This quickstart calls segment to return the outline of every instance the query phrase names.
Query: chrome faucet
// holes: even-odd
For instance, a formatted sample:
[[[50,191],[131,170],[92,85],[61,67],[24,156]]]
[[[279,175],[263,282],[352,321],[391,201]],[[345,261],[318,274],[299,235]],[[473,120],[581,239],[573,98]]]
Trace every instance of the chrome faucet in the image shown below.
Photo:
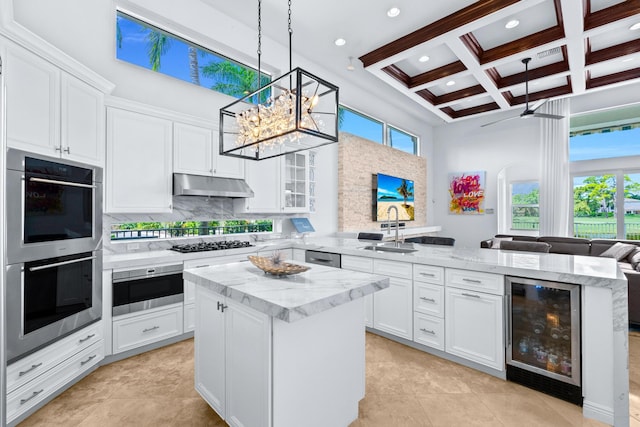
[[[393,205],[388,208],[387,213],[387,234],[390,234],[390,213],[392,209],[394,209],[396,214],[395,218],[396,222],[395,229],[395,233],[394,246],[397,247],[399,246],[398,234],[399,224],[399,215],[397,206]]]

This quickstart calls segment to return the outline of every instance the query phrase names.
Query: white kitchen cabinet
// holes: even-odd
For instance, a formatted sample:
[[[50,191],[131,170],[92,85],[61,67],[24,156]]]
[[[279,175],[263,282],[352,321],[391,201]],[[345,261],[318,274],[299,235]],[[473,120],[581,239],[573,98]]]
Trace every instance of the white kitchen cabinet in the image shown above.
[[[281,182],[280,171],[280,160],[278,157],[259,161],[246,161],[245,170],[245,179],[250,188],[254,191],[254,198],[234,199],[234,211],[237,213],[273,213],[282,211],[280,201]]]
[[[505,370],[504,363],[505,353],[503,323],[503,296],[447,286],[445,298],[445,323],[446,331],[445,335],[446,351],[449,353],[501,371]]]
[[[413,330],[412,285],[411,280],[389,277],[390,282],[390,286],[383,290],[374,293],[373,304],[373,328],[410,340],[413,338]]]
[[[14,421],[19,417],[60,390],[63,386],[79,376],[95,367],[104,357],[104,346],[102,341],[99,341],[72,356],[41,375],[41,376],[12,392],[7,394],[6,410],[7,422],[10,423]]]
[[[95,367],[104,357],[104,344],[102,330],[103,324],[100,320],[54,343],[11,364],[7,368],[7,392],[6,396],[7,422],[11,423],[22,417],[39,404],[55,395],[62,387]]]
[[[210,291],[201,286],[197,286],[195,357],[195,387],[200,394],[229,425],[238,426],[269,426],[270,415],[271,323],[270,317]]]
[[[444,317],[444,286],[414,281],[414,311],[438,317]]]
[[[60,156],[60,70],[51,63],[28,51],[19,47],[9,46],[6,55],[6,59],[3,63],[6,71],[5,79],[6,85],[6,130],[7,146],[50,156]]]
[[[172,121],[137,112],[109,107],[107,114],[106,213],[151,213],[172,212]]]
[[[104,166],[105,146],[105,117],[104,94],[76,78],[65,73],[61,74],[61,150],[62,156],[79,162]]]
[[[183,308],[183,302],[178,303],[115,317],[113,321],[113,354],[133,349],[182,334],[184,321]]]
[[[55,157],[65,158],[83,163],[104,166],[104,94],[80,80],[62,71],[49,62],[26,50],[12,46],[7,49],[6,71],[7,116],[7,145],[11,147]]]
[[[178,122],[174,122],[173,130],[174,134],[173,144],[174,162],[173,172],[210,176],[216,176],[240,179],[244,179],[244,160],[232,157],[219,155],[217,140],[217,130],[215,129]]]
[[[373,259],[369,258],[346,255],[342,255],[341,260],[341,268],[349,270],[369,273],[373,273]],[[373,329],[373,303],[373,294],[369,294],[364,297],[365,326]]]
[[[390,280],[389,288],[373,293],[373,328],[410,340],[413,340],[413,297],[412,264],[379,259],[374,259],[373,264],[373,273],[387,276]]]
[[[444,319],[439,317],[423,314],[419,312],[414,312],[414,342],[425,345],[443,351],[445,350],[445,326]]]
[[[308,167],[308,152],[288,153],[280,158],[281,164],[281,172],[282,180],[281,195],[282,211],[290,213],[300,213],[309,212],[309,190]]]

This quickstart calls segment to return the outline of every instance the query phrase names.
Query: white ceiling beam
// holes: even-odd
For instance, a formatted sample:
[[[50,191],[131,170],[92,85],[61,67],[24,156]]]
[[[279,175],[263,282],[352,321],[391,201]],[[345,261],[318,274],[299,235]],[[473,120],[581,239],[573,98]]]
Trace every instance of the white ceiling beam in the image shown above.
[[[571,71],[571,77],[572,91],[574,95],[586,92],[586,79],[584,70],[585,64],[585,57],[583,33],[584,31],[584,13],[582,0],[561,0],[561,4],[566,42],[569,67]]]

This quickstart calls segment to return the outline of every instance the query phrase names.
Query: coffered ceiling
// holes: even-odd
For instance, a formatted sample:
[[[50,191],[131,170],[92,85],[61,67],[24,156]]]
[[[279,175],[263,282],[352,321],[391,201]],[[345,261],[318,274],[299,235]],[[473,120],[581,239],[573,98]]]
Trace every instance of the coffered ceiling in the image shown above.
[[[529,100],[551,99],[598,92],[632,83],[636,91],[640,85],[640,29],[631,30],[632,25],[640,23],[640,0],[456,0],[434,1],[396,0],[375,1],[365,0],[325,0],[318,2],[293,0],[294,52],[317,62],[361,87],[381,91],[381,101],[403,99],[439,121],[454,122],[507,110],[524,111],[525,91],[523,58],[529,57]],[[285,0],[263,0],[263,32],[283,44],[287,44]],[[238,2],[202,0],[213,7],[250,26],[255,26],[255,13],[247,11],[255,1],[241,0],[245,7],[238,7]],[[385,12],[393,5],[401,10],[397,17],[389,18]],[[336,38],[345,38],[346,44],[339,47],[334,44]],[[516,20],[520,23],[513,28],[505,28],[507,22]],[[350,58],[355,70],[347,71]]]
[[[640,22],[640,1],[590,0],[552,0],[530,1],[495,0],[470,2],[459,10],[364,54],[359,57],[367,70],[448,122],[480,114],[522,106],[525,101],[525,71],[522,58],[532,57],[529,67],[529,101],[569,96],[627,83],[640,78],[640,30],[630,30],[632,25]],[[511,29],[505,27],[508,22],[517,20],[520,24]],[[428,61],[420,63],[418,58],[427,55]]]

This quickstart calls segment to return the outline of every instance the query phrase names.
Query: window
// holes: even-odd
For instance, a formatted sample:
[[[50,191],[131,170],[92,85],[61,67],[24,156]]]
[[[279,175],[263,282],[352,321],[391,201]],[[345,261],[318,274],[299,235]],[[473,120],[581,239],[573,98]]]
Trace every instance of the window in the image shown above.
[[[570,139],[570,161],[601,159],[607,158],[640,155],[640,123],[621,126],[601,128],[596,130],[577,132],[572,132]]]
[[[116,23],[116,58],[121,60],[231,96],[241,98],[258,89],[257,84],[257,70],[209,50],[138,19],[118,11]],[[261,87],[271,81],[271,77],[264,73],[261,78]]]
[[[640,160],[640,124],[637,117],[640,110],[640,106],[634,106],[616,110],[592,113],[592,116],[578,117],[580,121],[576,127],[572,127],[570,137],[570,155],[573,184],[573,232],[576,237],[640,240],[640,172],[637,165]],[[606,117],[606,121],[599,118]]]
[[[411,154],[418,155],[418,137],[408,133],[374,118],[341,105],[339,107],[339,131],[349,133],[372,141],[378,143],[390,146],[396,149],[407,152]]]
[[[416,136],[411,135],[396,128],[388,125],[388,136],[387,140],[389,145],[394,148],[407,152],[411,154],[418,154],[417,146],[418,146],[417,142],[418,140]]]
[[[539,183],[534,181],[527,182],[515,182],[511,184],[511,230],[539,230]]]
[[[195,221],[173,222],[148,222],[113,224],[111,230],[111,240],[128,240],[146,238],[153,238],[166,239],[178,237],[195,237],[244,233],[269,232],[273,231],[273,220],[227,220],[225,221]]]
[[[373,118],[340,105],[339,108],[339,131],[347,132],[360,137],[382,144],[384,143],[384,123]]]

